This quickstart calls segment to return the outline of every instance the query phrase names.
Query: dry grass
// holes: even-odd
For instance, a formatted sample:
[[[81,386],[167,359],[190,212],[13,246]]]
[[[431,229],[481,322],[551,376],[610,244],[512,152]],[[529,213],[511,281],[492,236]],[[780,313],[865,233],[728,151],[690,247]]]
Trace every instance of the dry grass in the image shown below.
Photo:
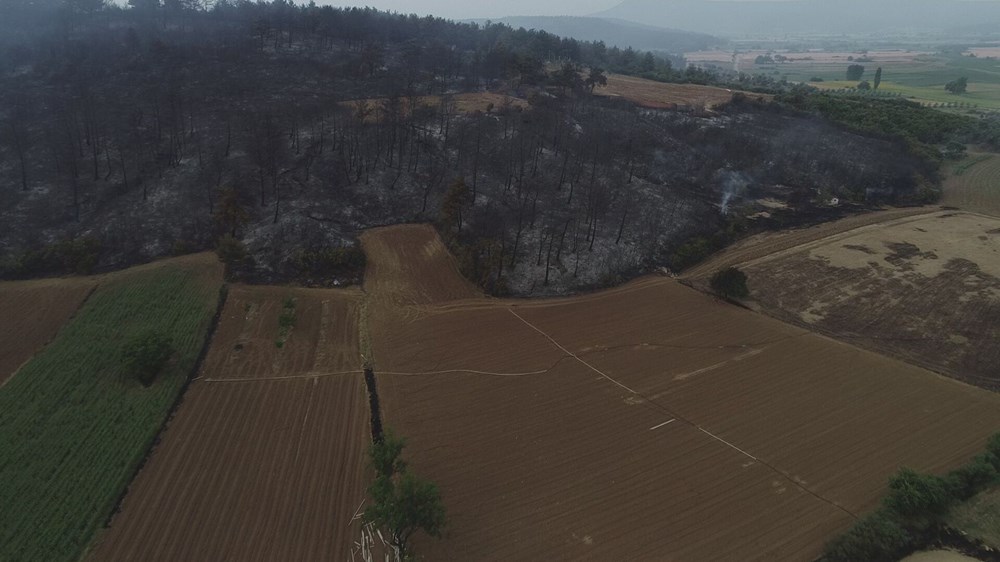
[[[948,525],[984,542],[995,549],[1000,549],[1000,488],[995,488],[979,494],[970,500],[953,509],[946,520]]]
[[[703,106],[708,108],[731,101],[733,94],[731,90],[709,86],[689,84],[669,84],[636,77],[613,74],[608,76],[608,86],[595,90],[595,94],[612,97],[621,97],[644,107],[656,109],[672,109],[681,106],[699,107]],[[772,95],[752,94],[754,98],[771,99]]]

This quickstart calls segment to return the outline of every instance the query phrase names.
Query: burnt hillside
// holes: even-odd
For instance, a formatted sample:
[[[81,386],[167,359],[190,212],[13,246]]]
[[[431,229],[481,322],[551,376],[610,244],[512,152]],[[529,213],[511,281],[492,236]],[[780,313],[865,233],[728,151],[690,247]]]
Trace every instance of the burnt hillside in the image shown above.
[[[46,19],[27,6],[7,23],[0,50],[0,274],[15,277],[100,270],[220,245],[235,274],[251,280],[330,284],[355,279],[364,261],[355,248],[358,231],[372,226],[411,221],[435,221],[452,244],[467,274],[492,291],[548,295],[609,283],[659,267],[681,267],[755,225],[811,220],[844,210],[827,207],[833,197],[856,204],[914,201],[927,194],[922,177],[934,174],[900,142],[854,133],[812,115],[742,98],[719,110],[653,111],[590,95],[588,67],[628,72],[670,71],[664,59],[501,25],[480,26],[361,10],[224,2],[207,11],[176,3],[121,9],[89,9],[79,0]]]

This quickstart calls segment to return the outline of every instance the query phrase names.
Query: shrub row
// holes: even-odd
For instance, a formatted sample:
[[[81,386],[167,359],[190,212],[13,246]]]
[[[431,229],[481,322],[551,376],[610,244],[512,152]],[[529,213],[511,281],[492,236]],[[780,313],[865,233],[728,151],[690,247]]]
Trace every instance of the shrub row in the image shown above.
[[[851,529],[827,544],[821,560],[825,562],[852,562],[862,560],[873,562],[894,562],[918,548],[922,539],[940,525],[942,518],[951,507],[974,496],[981,491],[1000,482],[1000,433],[990,438],[985,452],[977,456],[965,465],[942,476],[923,474],[904,468],[889,480],[889,491],[876,511],[858,520]]]

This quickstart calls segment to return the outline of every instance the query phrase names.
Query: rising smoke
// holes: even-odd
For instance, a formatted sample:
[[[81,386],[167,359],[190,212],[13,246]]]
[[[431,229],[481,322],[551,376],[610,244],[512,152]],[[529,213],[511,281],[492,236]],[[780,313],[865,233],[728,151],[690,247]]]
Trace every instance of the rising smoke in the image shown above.
[[[745,193],[751,182],[750,178],[743,172],[725,169],[719,171],[716,175],[716,182],[722,192],[720,204],[720,212],[724,215],[728,215],[731,202]]]

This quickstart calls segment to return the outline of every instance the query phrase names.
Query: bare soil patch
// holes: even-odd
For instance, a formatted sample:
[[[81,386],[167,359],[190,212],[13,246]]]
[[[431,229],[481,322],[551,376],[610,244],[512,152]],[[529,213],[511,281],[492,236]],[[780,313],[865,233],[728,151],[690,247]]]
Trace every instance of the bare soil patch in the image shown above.
[[[414,303],[379,299],[375,287],[399,287],[376,275],[370,277],[372,342],[385,424],[408,437],[414,471],[439,483],[449,512],[450,534],[444,541],[418,540],[417,551],[429,559],[675,559],[805,560],[818,555],[825,541],[877,504],[889,475],[904,465],[933,472],[953,468],[975,454],[1000,423],[1000,397],[934,375],[924,370],[717,301],[666,278],[647,277],[611,291],[560,300],[514,301],[474,298],[450,290]],[[427,261],[414,251],[387,254],[401,261],[386,269],[370,254],[370,267],[377,271],[420,270]],[[434,287],[457,286],[455,269],[438,268],[431,272]],[[402,294],[426,294],[404,284]],[[377,238],[392,238],[390,229],[377,232]]]
[[[608,86],[596,89],[595,93],[599,95],[624,98],[641,106],[654,109],[672,109],[684,106],[688,107],[703,106],[708,108],[731,101],[734,93],[730,90],[716,87],[688,84],[670,84],[629,76],[613,74],[608,76]],[[754,98],[770,99],[774,96],[762,94],[748,94]]]

